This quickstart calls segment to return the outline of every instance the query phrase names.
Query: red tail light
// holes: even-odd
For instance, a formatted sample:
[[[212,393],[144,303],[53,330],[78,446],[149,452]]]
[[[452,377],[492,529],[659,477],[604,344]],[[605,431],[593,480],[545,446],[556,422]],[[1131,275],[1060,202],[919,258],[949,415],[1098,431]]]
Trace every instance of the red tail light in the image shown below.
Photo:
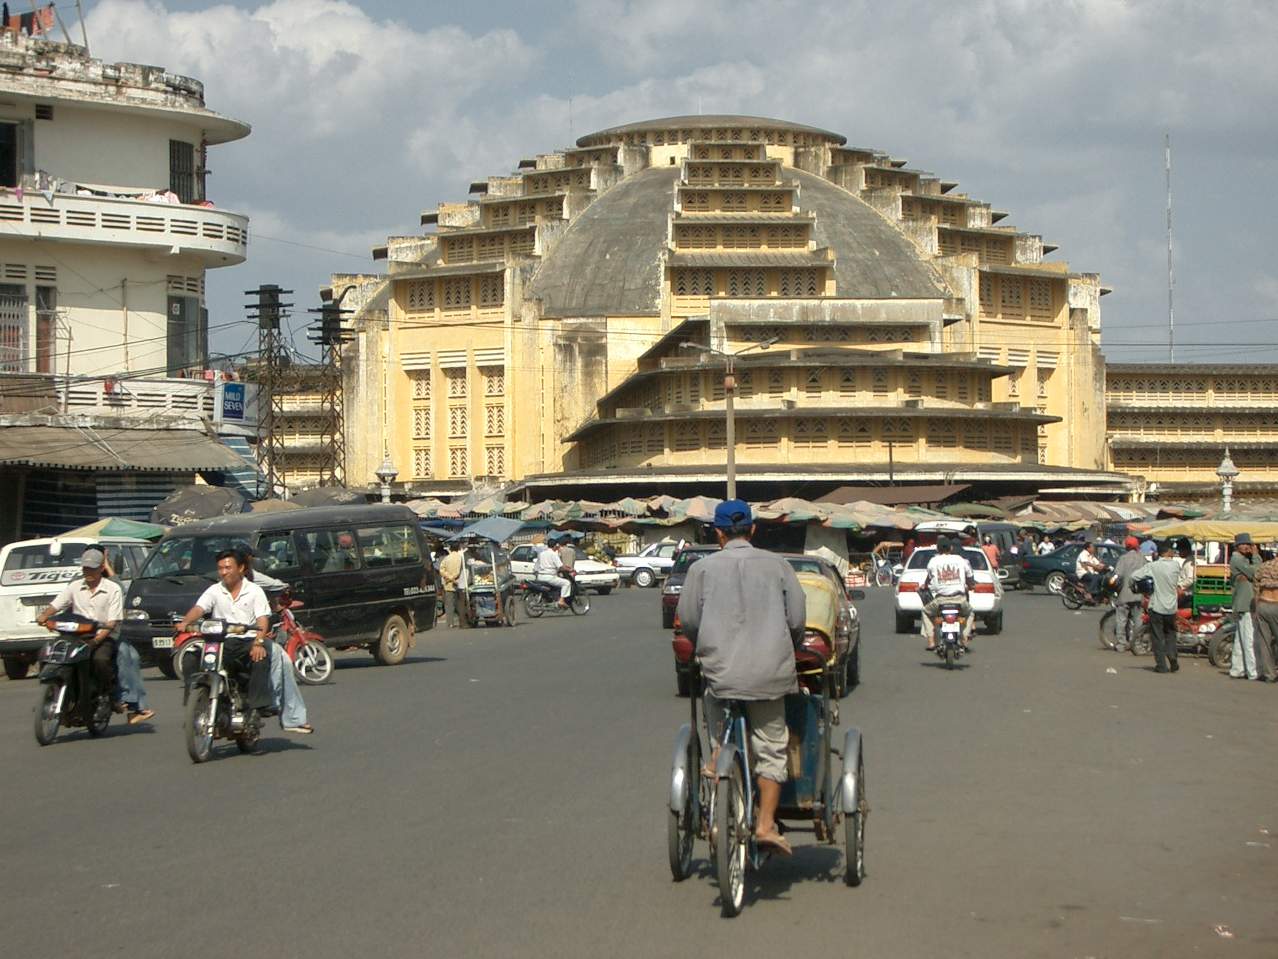
[[[901,580],[898,584],[898,592],[918,592],[920,588],[920,584],[910,581]]]
[[[808,648],[828,659],[831,654],[831,648],[829,642],[823,634],[815,630],[810,629],[805,631],[803,645]]]
[[[989,583],[976,583],[973,587],[972,592],[977,593],[983,593],[992,594],[996,592],[994,585]]]

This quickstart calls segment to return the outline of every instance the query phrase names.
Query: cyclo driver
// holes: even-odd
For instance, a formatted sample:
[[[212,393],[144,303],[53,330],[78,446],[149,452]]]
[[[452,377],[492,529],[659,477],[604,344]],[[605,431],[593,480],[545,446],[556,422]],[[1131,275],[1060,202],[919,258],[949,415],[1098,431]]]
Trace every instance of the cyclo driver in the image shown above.
[[[224,661],[234,670],[249,673],[247,707],[263,713],[271,713],[273,703],[271,689],[269,659],[265,643],[270,634],[270,605],[262,588],[244,576],[249,562],[242,551],[228,549],[219,553],[216,558],[220,582],[209,587],[173,630],[178,633],[187,631],[196,620],[208,616],[229,624],[255,627],[256,635],[227,635],[224,640]]]
[[[794,653],[803,636],[806,617],[805,595],[791,566],[778,555],[754,548],[749,542],[754,530],[749,504],[740,500],[729,500],[717,506],[713,520],[721,551],[696,562],[689,570],[676,611],[686,636],[695,646],[706,685],[704,707],[712,738],[718,742],[727,712],[726,701],[742,701],[750,731],[750,749],[758,782],[759,808],[755,840],[788,855],[792,848],[776,827],[775,814],[780,800],[781,784],[787,777],[788,730],[785,719],[785,694],[798,692]]]
[[[953,602],[959,598],[960,615],[966,623],[972,613],[968,598],[968,591],[975,584],[974,573],[970,562],[960,554],[952,554],[952,541],[944,536],[937,540],[937,554],[930,559],[926,568],[926,585],[932,597],[922,610],[922,628],[928,641],[927,649],[931,651],[936,649],[935,619],[943,602]],[[967,649],[969,629],[964,628],[963,647]]]

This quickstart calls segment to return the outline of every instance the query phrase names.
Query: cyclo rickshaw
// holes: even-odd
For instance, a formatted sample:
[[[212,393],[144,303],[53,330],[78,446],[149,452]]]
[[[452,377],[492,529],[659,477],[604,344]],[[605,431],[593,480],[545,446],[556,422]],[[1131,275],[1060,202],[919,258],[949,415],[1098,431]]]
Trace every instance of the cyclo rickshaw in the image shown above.
[[[521,527],[520,521],[494,517],[476,523],[457,534],[451,541],[461,546],[465,566],[463,616],[466,627],[480,624],[515,626],[517,582],[511,568],[509,556],[502,544]]]
[[[694,839],[707,840],[717,876],[723,916],[737,916],[744,904],[746,871],[760,869],[770,852],[755,842],[755,791],[747,725],[740,703],[728,703],[728,719],[717,739],[711,739],[704,715],[699,716],[700,670],[695,656],[690,656],[690,722],[681,726],[676,738],[669,795],[668,838],[669,865],[675,882],[692,874]],[[778,829],[784,820],[810,821],[816,840],[832,845],[842,840],[845,854],[844,879],[849,886],[860,886],[865,874],[864,855],[865,821],[868,814],[861,732],[852,726],[844,733],[841,752],[834,744],[835,728],[840,722],[836,668],[839,664],[828,632],[807,628],[803,645],[795,651],[800,692],[786,696],[785,709],[789,737],[787,773],[777,813]],[[703,772],[703,755],[712,755],[717,747],[718,757],[711,777]],[[691,644],[677,631],[675,643]],[[834,758],[841,760],[836,778]]]

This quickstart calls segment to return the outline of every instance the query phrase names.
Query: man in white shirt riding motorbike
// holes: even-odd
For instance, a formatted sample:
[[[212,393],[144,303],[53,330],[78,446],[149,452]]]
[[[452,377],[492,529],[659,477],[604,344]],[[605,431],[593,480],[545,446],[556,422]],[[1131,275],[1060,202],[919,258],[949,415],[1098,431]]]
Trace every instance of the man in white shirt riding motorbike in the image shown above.
[[[963,555],[952,552],[952,542],[945,536],[938,540],[936,554],[930,559],[926,568],[926,586],[932,597],[922,610],[922,629],[928,642],[927,649],[931,651],[936,649],[935,619],[942,604],[958,602],[961,616],[965,622],[963,644],[966,650],[969,641],[971,609],[968,599],[968,592],[975,582],[972,566]]]
[[[545,583],[558,587],[560,591],[559,608],[566,608],[571,594],[571,584],[570,580],[560,575],[562,563],[558,551],[552,546],[547,546],[537,553],[534,562],[534,579],[538,582]]]

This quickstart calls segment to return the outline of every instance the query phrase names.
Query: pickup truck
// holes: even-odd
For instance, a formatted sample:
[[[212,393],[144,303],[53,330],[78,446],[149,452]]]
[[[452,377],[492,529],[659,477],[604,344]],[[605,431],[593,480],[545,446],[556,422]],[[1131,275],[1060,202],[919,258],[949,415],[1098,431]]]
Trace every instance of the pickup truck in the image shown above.
[[[655,586],[659,579],[664,579],[669,573],[674,563],[674,557],[678,549],[678,544],[671,539],[651,544],[635,555],[620,555],[615,558],[615,565],[623,581],[632,581],[636,587],[646,588]]]

